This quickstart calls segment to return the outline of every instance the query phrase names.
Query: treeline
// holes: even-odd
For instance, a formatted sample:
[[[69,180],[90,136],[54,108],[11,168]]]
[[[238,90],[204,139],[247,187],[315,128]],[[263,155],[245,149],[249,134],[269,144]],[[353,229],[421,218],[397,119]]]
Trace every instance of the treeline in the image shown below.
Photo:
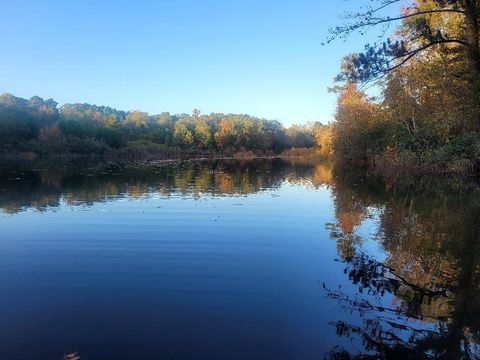
[[[261,119],[247,115],[240,115],[216,113],[204,115],[194,108],[192,114],[172,115],[168,113],[153,115],[140,111],[120,111],[110,107],[85,104],[66,104],[60,107],[53,99],[45,100],[39,97],[33,97],[28,100],[4,93],[0,98],[0,144],[2,152],[34,152],[40,154],[64,153],[95,154],[114,152],[180,153],[185,152],[200,154],[217,154],[232,155],[238,153],[247,153],[257,155],[276,154],[290,148],[310,148],[316,145],[316,134],[323,126],[319,123],[311,123],[307,125],[296,125],[286,128],[278,121]]]
[[[339,94],[335,120],[331,127],[331,141],[334,153],[340,158],[391,167],[405,167],[448,172],[471,172],[480,170],[480,81],[479,20],[475,28],[469,23],[472,17],[480,20],[480,1],[469,1],[476,10],[467,6],[465,1],[416,0],[398,14],[402,21],[395,31],[395,40],[390,40],[381,46],[367,46],[364,53],[348,55],[343,61],[337,85],[333,90]],[[372,5],[372,9],[355,15],[351,24],[334,29],[335,35],[341,35],[374,23],[391,21],[389,17],[381,17]],[[377,84],[380,90],[375,97],[370,97],[361,89],[373,82]],[[471,41],[472,37],[477,39],[476,43]]]

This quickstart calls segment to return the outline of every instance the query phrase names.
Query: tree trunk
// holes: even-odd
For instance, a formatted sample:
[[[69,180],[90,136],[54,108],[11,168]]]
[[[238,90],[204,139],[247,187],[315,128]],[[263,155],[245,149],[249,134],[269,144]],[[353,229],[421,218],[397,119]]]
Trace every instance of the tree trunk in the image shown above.
[[[470,76],[469,80],[472,86],[471,97],[472,95],[472,103],[475,113],[476,127],[477,131],[480,131],[480,46],[479,23],[477,5],[477,0],[465,0],[466,37],[466,41],[468,45],[467,50],[468,63]]]

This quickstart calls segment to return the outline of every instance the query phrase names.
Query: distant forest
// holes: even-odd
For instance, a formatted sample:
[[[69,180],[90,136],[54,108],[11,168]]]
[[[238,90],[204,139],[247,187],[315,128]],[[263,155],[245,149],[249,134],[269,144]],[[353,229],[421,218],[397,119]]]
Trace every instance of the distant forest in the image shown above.
[[[317,138],[324,126],[320,123],[312,123],[305,125],[292,125],[286,129],[279,121],[262,119],[246,115],[214,113],[205,115],[195,108],[191,114],[173,115],[167,112],[155,116],[141,111],[120,111],[107,106],[100,106],[88,104],[65,104],[61,107],[52,99],[45,100],[37,96],[27,99],[20,98],[7,93],[0,95],[0,152],[10,154],[14,153],[31,152],[42,155],[47,154],[78,154],[137,153],[173,155],[177,153],[213,154],[232,155],[239,153],[249,155],[273,155],[292,148],[308,148],[317,146]]]

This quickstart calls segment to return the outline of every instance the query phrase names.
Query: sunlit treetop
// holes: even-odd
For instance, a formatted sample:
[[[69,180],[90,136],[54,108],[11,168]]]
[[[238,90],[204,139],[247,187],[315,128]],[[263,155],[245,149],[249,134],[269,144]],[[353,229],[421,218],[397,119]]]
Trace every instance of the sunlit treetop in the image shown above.
[[[345,15],[345,23],[331,29],[327,43],[339,38],[345,38],[355,32],[363,34],[368,30],[374,27],[380,27],[383,36],[391,24],[400,22],[402,26],[398,29],[394,36],[389,38],[380,44],[367,44],[363,52],[349,55],[344,60],[338,81],[370,82],[403,65],[413,58],[429,49],[442,45],[450,45],[459,49],[465,53],[464,57],[470,65],[470,75],[477,77],[480,73],[479,17],[480,9],[480,0],[371,0],[372,5]],[[398,5],[399,11],[397,16],[384,15],[384,11],[387,7]]]

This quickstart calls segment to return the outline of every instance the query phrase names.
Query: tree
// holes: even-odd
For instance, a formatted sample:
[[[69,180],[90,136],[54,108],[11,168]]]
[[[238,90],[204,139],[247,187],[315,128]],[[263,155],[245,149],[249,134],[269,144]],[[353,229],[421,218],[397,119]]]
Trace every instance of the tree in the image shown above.
[[[194,108],[192,112],[192,116],[194,120],[198,120],[201,114],[201,111],[199,110],[200,109]]]
[[[173,143],[178,146],[182,149],[186,149],[190,148],[193,144],[194,142],[194,138],[192,133],[183,122],[178,122],[175,124],[173,138]]]
[[[427,59],[420,58],[412,59],[408,64],[387,75],[383,88],[382,112],[384,116],[395,129],[396,140],[394,146],[400,149],[408,149],[412,151],[417,151],[423,148],[430,148],[441,147],[455,139],[475,130],[475,118],[472,110],[476,105],[458,94],[465,94],[469,86],[467,81],[455,74],[462,71],[462,65],[457,63],[448,63],[449,53],[431,49],[431,56]]]
[[[59,152],[62,144],[64,152],[87,153],[109,151],[127,146],[131,149],[136,148],[142,151],[161,152],[182,149],[198,149],[223,152],[250,151],[266,154],[272,152],[278,153],[286,148],[285,131],[283,125],[276,121],[267,120],[245,115],[213,113],[209,115],[201,115],[199,110],[194,109],[193,114],[185,114],[172,115],[166,112],[154,116],[139,110],[127,112],[121,111],[105,106],[86,104],[65,104],[59,110],[55,101],[33,97],[29,100],[16,97],[9,94],[0,95],[0,145],[3,151],[27,151],[50,152]]]
[[[350,83],[340,90],[335,117],[333,147],[335,152],[348,159],[360,159],[364,161],[368,161],[372,155],[383,153],[383,145],[377,142],[385,138],[379,133],[386,128],[378,121],[380,118],[380,109],[379,105],[370,100],[365,93],[358,89],[354,83]]]
[[[480,71],[480,47],[479,38],[480,2],[476,0],[417,0],[408,2],[400,0],[375,0],[376,6],[369,7],[365,10],[348,16],[351,22],[330,30],[329,42],[338,37],[345,37],[356,31],[362,31],[370,27],[396,22],[400,20],[410,25],[411,32],[402,34],[401,40],[393,41],[389,39],[381,46],[371,45],[366,45],[365,52],[351,58],[351,68],[344,70],[350,70],[342,74],[350,80],[368,81],[402,65],[415,56],[430,48],[443,44],[454,44],[464,48],[471,66],[471,71],[477,74],[476,79]],[[434,15],[448,16],[453,14],[458,17],[462,24],[459,28],[464,28],[463,32],[449,32],[450,28],[446,28],[444,24],[432,21]],[[382,16],[380,12],[388,6],[406,2],[400,15],[394,17],[388,16]]]
[[[39,151],[46,153],[61,153],[65,148],[65,141],[64,137],[59,128],[57,124],[54,124],[41,129],[38,138],[40,147]]]
[[[321,151],[325,155],[331,155],[333,152],[333,125],[329,124],[327,125],[323,125],[318,127],[315,131],[315,138],[317,145]]]
[[[195,138],[198,145],[202,148],[209,149],[213,147],[214,145],[214,140],[211,127],[207,121],[202,119],[198,119],[195,123]]]
[[[125,119],[125,124],[130,124],[137,128],[144,127],[147,125],[148,119],[148,113],[137,110],[128,113]]]
[[[286,133],[289,143],[290,147],[299,148],[309,148],[315,146],[315,137],[314,130],[312,126],[304,125],[293,124],[288,128],[286,129]]]
[[[356,31],[362,32],[371,27],[386,25],[395,22],[402,21],[403,31],[398,32],[396,40],[387,39],[383,44],[366,45],[364,52],[350,55],[345,58],[338,80],[360,82],[367,82],[377,79],[435,48],[442,47],[457,55],[450,61],[464,61],[466,65],[465,78],[472,86],[462,97],[472,99],[478,103],[480,92],[480,0],[414,0],[410,1],[394,0],[374,0],[375,5],[370,6],[365,10],[348,15],[349,22],[330,30],[329,42],[338,37],[345,37]],[[382,11],[390,5],[406,4],[398,16],[388,16],[382,15]],[[480,105],[471,110],[475,113],[476,125],[480,128]]]
[[[12,149],[17,150],[31,150],[31,141],[37,137],[41,129],[49,126],[55,123],[59,120],[59,115],[56,102],[51,99],[44,101],[42,98],[35,96],[28,100],[11,95],[7,93],[0,95],[0,142],[6,150]]]

